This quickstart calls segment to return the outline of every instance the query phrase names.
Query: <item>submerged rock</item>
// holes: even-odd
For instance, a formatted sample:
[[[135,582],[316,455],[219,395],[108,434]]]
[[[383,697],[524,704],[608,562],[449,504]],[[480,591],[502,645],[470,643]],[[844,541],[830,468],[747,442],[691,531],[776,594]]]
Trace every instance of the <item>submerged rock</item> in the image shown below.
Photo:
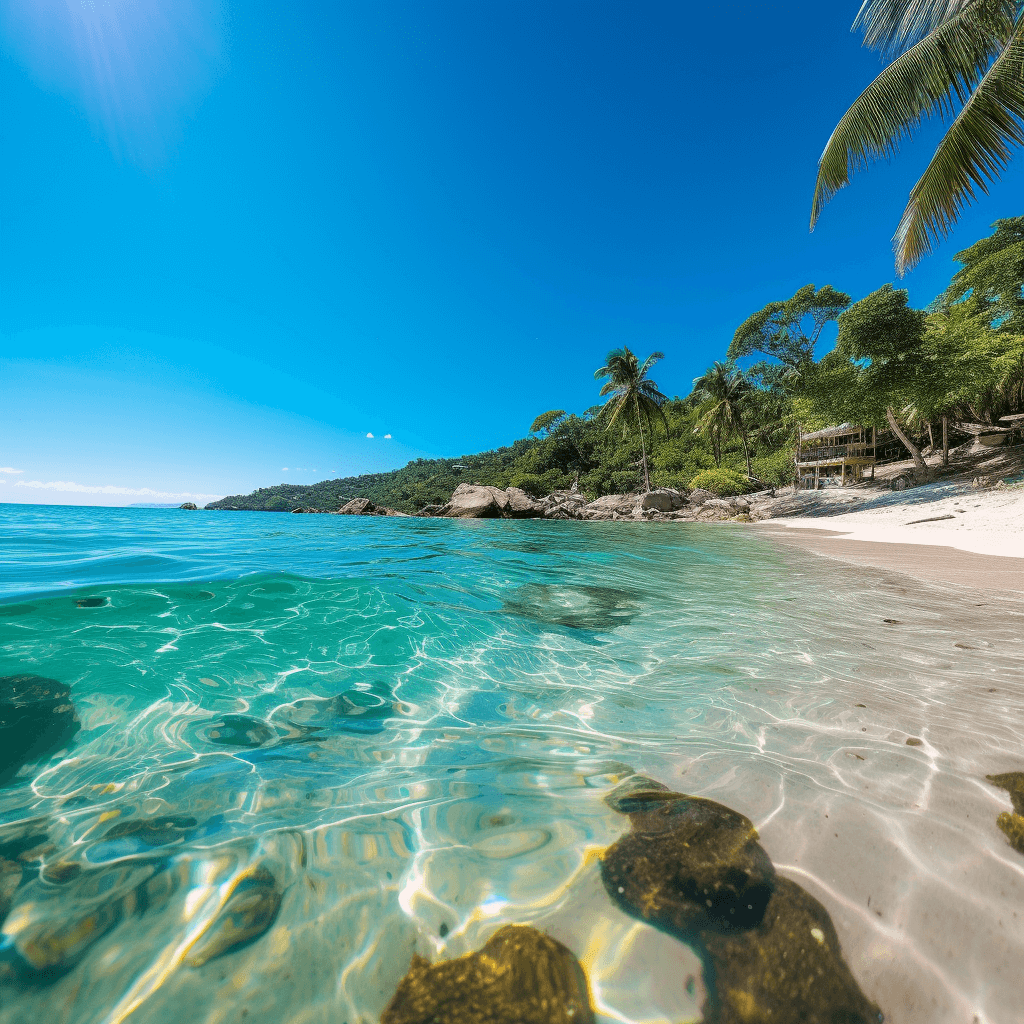
[[[367,690],[348,690],[332,698],[308,698],[297,701],[288,709],[287,719],[290,726],[300,729],[306,739],[320,732],[333,732],[380,733],[385,729],[388,721],[397,715],[396,706],[392,692],[386,685],[378,684]]]
[[[621,802],[630,816],[632,831],[613,845],[602,858],[602,879],[611,899],[629,914],[649,920],[683,939],[702,929],[725,931],[759,925],[775,885],[775,871],[768,856],[757,842],[757,833],[748,818],[714,801],[668,793],[660,790],[634,792]]]
[[[411,967],[381,1017],[381,1024],[513,1024],[594,1024],[586,976],[573,954],[559,942],[528,926],[509,925],[496,932],[479,952],[431,965],[421,956],[414,955]]]
[[[795,882],[777,875],[750,821],[744,815],[713,801],[670,792],[660,782],[634,775],[605,797],[609,805],[630,817],[631,831],[606,851],[601,864],[602,880],[612,900],[628,913],[692,944],[703,954],[708,997],[704,1010],[706,1024],[879,1024],[883,1018],[878,1008],[864,995],[842,957],[839,941],[826,909]]]
[[[59,681],[35,675],[25,674],[0,677],[0,786],[10,780],[24,764],[51,754],[66,746],[80,729],[80,724],[70,697],[70,688]]]
[[[167,845],[183,840],[194,832],[200,823],[194,817],[187,815],[165,816],[144,819],[129,819],[114,824],[103,836],[104,841],[129,838],[137,840],[148,846],[154,847]]]
[[[838,937],[826,909],[797,883],[779,876],[761,923],[755,929],[727,934],[702,933],[701,942],[713,965],[714,977],[708,991],[713,993],[710,1006],[705,1006],[705,1020],[717,1024],[876,1024],[883,1019],[879,1009],[863,994],[843,958]]]
[[[1024,854],[1024,772],[1011,772],[998,775],[985,776],[988,781],[1009,793],[1014,813],[1004,812],[997,817],[996,824],[1007,838],[1010,845],[1018,852]]]
[[[502,603],[505,611],[546,623],[573,628],[601,630],[627,624],[637,613],[638,603],[632,594],[623,590],[608,587],[555,585],[549,584],[526,584],[518,589],[511,598]]]
[[[87,597],[75,599],[75,605],[79,608],[94,608],[105,607],[109,601],[104,597]]]
[[[274,924],[280,910],[283,894],[273,873],[263,865],[257,865],[243,873],[236,879],[222,908],[193,944],[185,957],[185,962],[194,967],[200,967],[215,958],[236,950],[258,939]]]
[[[225,715],[215,721],[214,725],[206,731],[206,739],[220,745],[253,748],[259,747],[271,740],[275,735],[274,731],[262,721],[248,716],[236,715]]]

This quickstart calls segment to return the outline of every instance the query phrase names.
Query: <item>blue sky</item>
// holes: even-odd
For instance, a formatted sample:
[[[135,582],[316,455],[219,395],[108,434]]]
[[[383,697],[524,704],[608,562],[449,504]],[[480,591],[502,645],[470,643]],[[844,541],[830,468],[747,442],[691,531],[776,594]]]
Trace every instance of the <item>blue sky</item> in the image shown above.
[[[262,486],[393,468],[418,455],[453,456],[511,442],[546,408],[586,409],[597,399],[592,373],[612,346],[666,351],[656,379],[666,393],[684,395],[750,312],[808,282],[831,283],[859,297],[893,278],[891,239],[909,190],[938,136],[933,125],[892,166],[878,165],[832,201],[813,235],[806,228],[817,157],[837,119],[880,65],[849,31],[858,3],[852,3],[446,2],[220,4],[207,0],[0,0],[0,86],[4,159],[0,164],[0,481],[0,500],[108,503],[202,499]],[[964,217],[954,236],[905,280],[915,303],[929,302],[949,279],[953,253],[982,235],[996,217],[1020,214],[1022,161]]]

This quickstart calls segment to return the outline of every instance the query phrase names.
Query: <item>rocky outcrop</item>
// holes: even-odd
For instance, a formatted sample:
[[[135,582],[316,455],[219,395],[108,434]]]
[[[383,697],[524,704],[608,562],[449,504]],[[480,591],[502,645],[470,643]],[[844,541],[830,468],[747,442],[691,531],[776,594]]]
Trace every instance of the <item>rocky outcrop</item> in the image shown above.
[[[543,515],[544,506],[521,489],[516,487],[508,487],[505,492],[508,498],[508,502],[504,514],[510,518],[537,518]]]
[[[179,509],[184,510],[188,510],[193,511],[198,510],[198,506],[192,502],[185,502],[179,506]]]
[[[690,504],[699,506],[712,499],[717,498],[714,493],[704,489],[696,488],[689,493],[688,500]]]
[[[687,496],[678,490],[669,488],[660,488],[644,494],[641,498],[639,508],[644,509],[654,509],[660,512],[671,512],[683,508],[687,500]]]
[[[460,484],[453,494],[451,499],[438,515],[450,518],[499,518],[509,503],[508,495],[503,491],[495,487],[473,484]]]
[[[348,515],[370,515],[378,513],[376,507],[368,498],[363,497],[361,498],[355,498],[349,501],[339,509],[337,514]]]

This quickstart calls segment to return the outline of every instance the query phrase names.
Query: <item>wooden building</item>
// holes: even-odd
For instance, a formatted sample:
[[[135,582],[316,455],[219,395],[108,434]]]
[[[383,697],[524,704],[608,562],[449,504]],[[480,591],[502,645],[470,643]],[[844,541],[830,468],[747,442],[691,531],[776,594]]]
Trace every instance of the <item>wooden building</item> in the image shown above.
[[[830,486],[845,486],[870,476],[873,480],[876,461],[876,449],[879,439],[877,429],[846,423],[805,434],[799,432],[795,459],[798,487],[802,489],[817,489]]]

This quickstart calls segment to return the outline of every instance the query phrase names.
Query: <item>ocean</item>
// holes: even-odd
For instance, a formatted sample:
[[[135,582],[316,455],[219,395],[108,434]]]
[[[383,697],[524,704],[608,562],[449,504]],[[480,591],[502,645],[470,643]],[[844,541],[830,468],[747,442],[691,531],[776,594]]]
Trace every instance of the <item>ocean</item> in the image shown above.
[[[476,521],[0,505],[0,703],[15,690],[17,713],[52,736],[47,749],[29,750],[12,730],[0,761],[0,938],[0,1023],[377,1022],[417,953],[432,962],[475,951],[503,924],[530,924],[568,946],[586,971],[597,1021],[699,1021],[710,983],[702,949],[614,902],[601,882],[601,856],[631,828],[609,793],[635,773],[748,816],[779,875],[793,880],[827,909],[853,978],[888,1021],[1019,1022],[1024,938],[1024,860],[996,824],[1010,798],[985,776],[1024,770],[1024,607],[1019,600],[856,567],[776,545],[740,525]]]

